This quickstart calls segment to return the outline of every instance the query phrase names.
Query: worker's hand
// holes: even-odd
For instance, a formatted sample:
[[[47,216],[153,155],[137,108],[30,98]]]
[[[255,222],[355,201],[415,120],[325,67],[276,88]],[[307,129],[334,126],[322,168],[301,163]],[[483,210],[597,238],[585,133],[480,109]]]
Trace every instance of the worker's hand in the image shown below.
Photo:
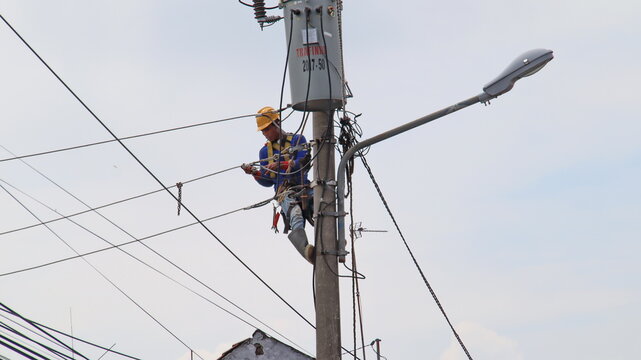
[[[243,171],[247,174],[253,174],[254,170],[254,169],[251,165],[247,164],[243,164],[240,166]]]
[[[280,171],[286,171],[288,170],[290,166],[290,162],[288,161],[284,161],[280,162]],[[278,171],[279,169],[278,163],[273,162],[269,164],[268,164],[267,168],[270,170],[274,171]]]

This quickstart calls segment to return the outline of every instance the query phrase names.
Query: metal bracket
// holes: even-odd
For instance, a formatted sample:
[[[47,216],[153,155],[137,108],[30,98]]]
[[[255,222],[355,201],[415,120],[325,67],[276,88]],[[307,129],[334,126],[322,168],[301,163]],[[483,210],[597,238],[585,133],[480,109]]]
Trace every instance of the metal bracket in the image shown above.
[[[314,181],[310,182],[310,187],[312,188],[316,186],[330,186],[334,187],[337,186],[337,182],[334,180],[324,181],[326,180],[312,180]]]
[[[336,217],[345,216],[349,213],[345,212],[336,212],[325,211],[321,212],[321,215],[326,216],[331,216]]]
[[[322,251],[321,254],[324,255],[332,255],[334,256],[343,257],[349,254],[350,253],[344,250],[340,251],[342,250],[335,251],[331,250],[329,251]]]
[[[337,142],[336,138],[332,136],[327,138],[315,139],[313,140],[315,144],[316,145],[320,146],[323,142],[328,142],[331,144],[336,144]]]

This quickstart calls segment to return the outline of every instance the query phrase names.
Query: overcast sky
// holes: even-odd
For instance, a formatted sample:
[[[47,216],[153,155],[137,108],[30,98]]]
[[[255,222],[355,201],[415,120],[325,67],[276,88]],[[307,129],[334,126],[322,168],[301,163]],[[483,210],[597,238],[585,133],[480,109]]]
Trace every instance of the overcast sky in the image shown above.
[[[348,1],[343,12],[345,72],[354,95],[346,109],[363,114],[358,120],[366,138],[472,96],[520,54],[532,48],[554,49],[555,59],[536,75],[518,82],[513,90],[486,106],[476,105],[373,147],[366,157],[414,254],[474,359],[632,359],[641,352],[641,148],[641,108],[637,86],[641,80],[641,3],[632,0],[602,1]],[[283,22],[260,31],[251,10],[234,0],[168,1],[1,0],[0,12],[111,130],[119,137],[252,113],[265,105],[278,105],[287,44]],[[241,312],[140,245],[126,246],[127,251],[253,325],[244,323],[115,249],[86,259],[203,358],[213,360],[234,343],[249,337],[256,327],[309,354],[315,354],[315,332],[253,276],[201,227],[194,226],[146,240],[146,244],[272,328]],[[465,358],[398,236],[365,170],[359,165],[354,180],[354,217],[366,227],[390,232],[365,234],[356,244],[359,271],[368,278],[360,282],[366,344],[380,337],[382,354],[388,359],[456,360]],[[189,350],[119,292],[85,262],[79,259],[0,278],[0,301],[34,320],[70,332],[80,337],[144,359],[189,360]],[[111,139],[109,133],[85,110],[4,24],[0,24],[0,146],[0,159],[98,141]],[[43,221],[60,216],[27,195],[65,216],[87,209],[84,205],[36,172],[34,168],[92,207],[159,189],[159,185],[118,143],[112,143],[26,159],[0,162],[0,184]],[[167,186],[255,160],[264,140],[252,117],[126,141],[133,153]],[[270,205],[207,222],[213,233],[302,314],[313,322],[312,268],[294,250],[284,235],[272,233]],[[71,256],[75,254],[44,226],[6,233],[39,222],[4,190],[0,191],[0,275]],[[93,212],[72,219],[113,244],[129,241],[194,222],[186,213],[176,216],[176,201],[163,192],[99,210],[127,234]],[[203,219],[268,199],[273,191],[260,186],[238,169],[184,185],[183,202]],[[78,252],[103,248],[106,242],[68,221],[56,221],[49,227]],[[350,280],[341,280],[343,345],[352,348],[352,301]],[[284,125],[293,132],[303,116],[296,112]],[[92,359],[103,352],[82,347]],[[0,355],[20,358],[2,347]],[[286,85],[285,103],[291,98]]]

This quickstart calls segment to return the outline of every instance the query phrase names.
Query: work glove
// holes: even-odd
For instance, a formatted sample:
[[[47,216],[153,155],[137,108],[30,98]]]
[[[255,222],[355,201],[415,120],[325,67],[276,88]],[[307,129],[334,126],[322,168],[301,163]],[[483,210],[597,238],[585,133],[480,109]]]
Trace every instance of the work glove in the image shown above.
[[[290,161],[283,161],[281,162],[280,163],[280,171],[286,171],[289,169],[290,165]],[[278,164],[274,162],[275,163],[271,163],[266,167],[269,169],[273,171],[277,171],[278,165]]]
[[[240,166],[243,171],[247,174],[253,175],[254,170],[253,166],[252,166],[248,164],[243,164]]]

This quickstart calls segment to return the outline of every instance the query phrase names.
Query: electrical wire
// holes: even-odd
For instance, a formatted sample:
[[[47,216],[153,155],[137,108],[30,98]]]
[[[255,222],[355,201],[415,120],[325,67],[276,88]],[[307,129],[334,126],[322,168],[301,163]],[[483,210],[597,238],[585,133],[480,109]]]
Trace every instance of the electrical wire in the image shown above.
[[[24,230],[62,220],[74,217],[108,207],[144,197],[161,192],[165,191],[165,188],[152,191],[130,197],[81,211],[49,220],[22,227],[2,232],[0,232],[0,236],[3,235]],[[239,168],[239,166],[236,166],[205,175],[182,182],[183,185],[227,172],[234,169]],[[170,189],[176,187],[176,184],[166,187]],[[4,146],[0,145],[4,149],[9,152]]]
[[[1,317],[28,332],[56,346],[58,346],[58,344],[53,341],[54,340],[49,339],[29,328],[28,328],[22,324],[21,324],[5,315],[1,313],[0,312],[0,317]],[[0,326],[9,326],[6,322],[2,321],[0,321]],[[0,308],[0,311],[5,311],[5,310]]]
[[[11,315],[19,317],[22,320],[31,325],[37,329],[42,330],[41,328],[54,332],[58,334],[82,343],[88,345],[92,346],[99,349],[106,350],[110,353],[135,360],[142,360],[139,358],[135,357],[113,350],[109,349],[105,347],[83,339],[73,336],[61,331],[27,318],[8,308],[7,306],[0,302],[0,311],[4,312]],[[47,339],[43,336],[19,324],[15,321],[10,319],[4,315],[0,314],[4,318],[9,320],[36,335],[45,339],[54,342],[51,340]],[[47,333],[50,337],[51,335]]]
[[[92,210],[100,217],[137,242],[184,274],[209,290],[266,327],[301,349],[304,349],[287,337],[273,328],[246,311],[202,281],[148,245],[140,241],[134,236],[105,216],[97,210]],[[117,246],[117,249],[161,275],[180,286],[198,296],[243,322],[251,327],[256,327],[207,298],[186,286],[175,279],[162,272],[123,249]],[[24,160],[21,160],[22,163],[43,177],[64,192],[89,209],[92,209],[89,205],[60,185],[52,179],[40,171]],[[116,246],[114,244],[83,226],[68,218],[69,221],[112,246]],[[28,196],[50,210],[60,215],[59,212],[36,199],[28,195],[7,183],[10,186]],[[5,182],[4,180],[0,179],[0,181]]]
[[[199,224],[198,222],[193,222],[188,224],[187,224],[150,235],[130,241],[84,253],[79,255],[69,257],[31,267],[0,274],[0,277],[8,276],[45,267],[91,255],[136,243],[163,235]],[[240,211],[247,210],[263,206],[271,202],[273,198],[271,198],[255,204],[234,210],[228,212],[204,219],[205,222],[232,214]]]
[[[289,342],[298,348],[308,353],[310,352],[305,349],[269,325],[259,319],[199,279],[148,245],[133,236],[107,218],[96,212],[99,215],[104,219],[132,238],[134,242],[139,243],[181,272],[221,298],[225,301]],[[82,225],[70,219],[67,220],[94,236],[110,245],[110,248],[115,248],[157,273],[195,295],[247,325],[254,328],[258,327],[235,314],[208,298],[154,267],[132,254],[121,248],[121,245],[116,245]],[[5,181],[0,178],[0,182],[2,182],[42,205],[52,211],[59,214],[56,210]],[[45,176],[50,182],[52,180]],[[54,185],[58,186],[54,181]]]
[[[24,342],[29,341],[36,345],[37,345],[52,354],[56,357],[60,359],[65,359],[72,360],[73,357],[64,354],[42,343],[31,338],[1,321],[0,322],[0,328],[4,329],[9,332],[15,335],[11,336],[5,332],[5,336],[12,337],[14,341],[26,347],[29,346]]]
[[[206,125],[223,122],[255,116],[259,114],[247,114],[249,115],[244,115],[221,119],[204,122],[161,130],[140,134],[113,139],[84,144],[46,151],[18,156],[13,154],[13,157],[0,159],[0,163],[9,161],[45,155],[72,150],[110,143],[118,141],[127,140],[170,132]]]
[[[0,301],[0,310],[17,317],[26,322],[53,340],[61,346],[72,352],[72,354],[76,354],[86,359],[86,357],[69,346],[58,338],[36,324],[32,323],[29,319],[27,319],[20,314],[16,312],[5,304]]]
[[[123,290],[96,267],[83,257],[82,259],[108,282],[142,311],[146,314],[173,337],[188,349],[193,351],[194,350],[157,319],[148,311],[132,298]],[[39,221],[41,221],[39,217],[34,213],[2,185],[0,183],[0,187],[28,212]],[[78,255],[81,254],[74,248],[51,228],[47,225],[44,225],[49,231],[69,248]],[[204,360],[201,356],[196,353],[200,358]]]
[[[177,201],[178,199],[162,182],[112,131],[76,94],[44,60],[8,22],[1,14],[0,17],[5,23],[43,64],[58,80],[70,93],[92,116],[138,163],[149,175],[165,189],[167,193]],[[237,255],[196,216],[188,207],[183,204],[183,208],[213,237],[218,241],[221,246],[226,250],[276,296],[309,325],[315,329],[315,326],[308,320],[267,283]]]
[[[24,350],[22,346],[17,347],[17,348],[10,343],[4,342],[1,336],[0,338],[0,345],[1,345],[19,354],[28,359],[33,360],[40,360],[37,358],[30,355],[30,354],[23,351]],[[50,359],[40,355],[40,359],[49,360],[51,360]]]
[[[372,181],[384,205],[401,238],[424,282],[452,331],[465,354],[469,360],[473,360],[471,356],[459,335],[454,328],[442,305],[428,281],[409,246],[382,192],[374,176],[368,163],[364,156],[361,156],[360,158]]]
[[[250,7],[254,8],[254,5],[250,4],[248,4],[242,1],[243,0],[238,0],[239,2],[240,3],[248,7]],[[271,7],[265,7],[266,10],[270,10],[278,8],[278,6],[275,6]]]

